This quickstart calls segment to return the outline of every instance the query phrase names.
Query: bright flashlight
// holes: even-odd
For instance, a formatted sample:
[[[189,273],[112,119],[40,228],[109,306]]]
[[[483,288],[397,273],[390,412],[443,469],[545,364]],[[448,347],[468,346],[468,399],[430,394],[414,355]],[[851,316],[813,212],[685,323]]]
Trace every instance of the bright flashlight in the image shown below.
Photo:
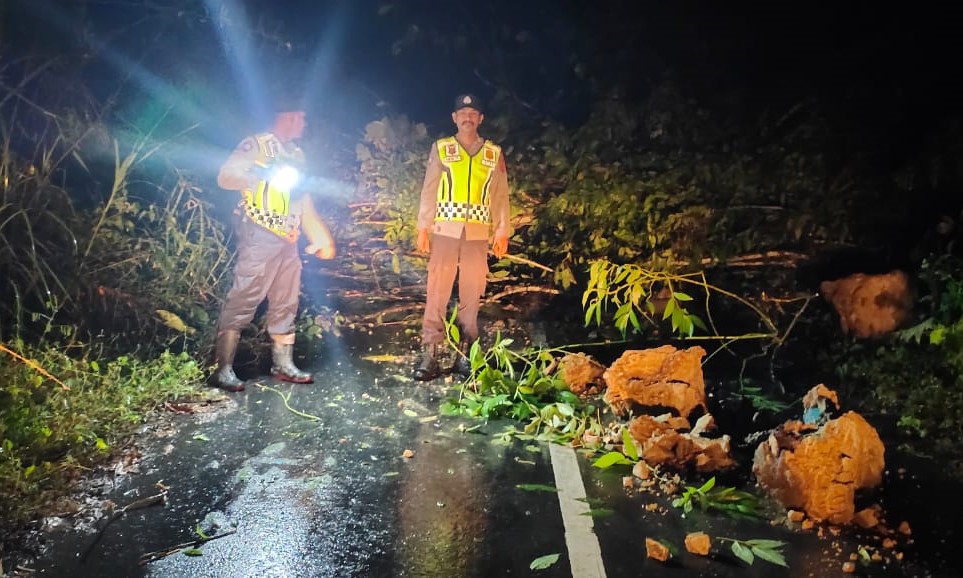
[[[298,182],[301,176],[299,171],[295,168],[289,165],[284,165],[277,168],[272,177],[271,182],[271,186],[282,191],[290,191]]]

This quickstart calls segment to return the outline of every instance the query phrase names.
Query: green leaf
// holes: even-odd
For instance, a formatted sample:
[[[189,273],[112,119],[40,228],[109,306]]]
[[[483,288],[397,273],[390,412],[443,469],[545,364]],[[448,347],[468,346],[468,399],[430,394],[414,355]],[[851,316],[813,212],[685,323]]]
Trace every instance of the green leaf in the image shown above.
[[[558,489],[553,486],[544,484],[517,484],[515,487],[518,489],[526,491],[538,491],[556,493],[558,492]]]
[[[707,327],[702,319],[696,315],[690,314],[689,317],[690,320],[696,328],[698,328],[704,331],[708,331]]]
[[[629,459],[637,461],[639,458],[637,448],[631,436],[628,428],[623,428],[622,435],[623,447],[624,453]]]
[[[715,485],[716,481],[715,477],[713,476],[702,485],[698,490],[698,491],[703,493],[707,492],[712,489]]]
[[[775,549],[785,547],[786,542],[777,540],[759,539],[750,539],[743,542],[750,547],[766,549]]]
[[[197,548],[188,548],[181,551],[186,555],[194,557],[202,556],[203,552]]]
[[[577,407],[581,401],[577,395],[566,389],[559,391],[556,395],[559,400],[572,406]],[[519,389],[521,390],[521,386]]]
[[[593,466],[602,469],[606,469],[614,465],[630,465],[633,463],[625,457],[622,453],[615,451],[607,453],[598,459],[593,464]]]
[[[614,510],[607,508],[599,508],[597,509],[591,509],[586,512],[584,512],[580,515],[585,515],[590,516],[594,518],[602,518],[610,516],[614,513]]]
[[[740,542],[734,541],[731,546],[731,550],[735,556],[749,565],[752,565],[754,561],[754,555],[751,549]]]
[[[752,547],[751,550],[757,557],[768,562],[785,567],[789,567],[782,554],[775,550],[766,548]]]
[[[672,316],[676,309],[676,301],[673,299],[669,299],[666,304],[664,311],[663,310],[662,320],[665,320]]]
[[[530,570],[540,570],[549,568],[559,560],[560,555],[559,553],[542,556],[533,560],[530,565]]]
[[[681,292],[675,291],[672,294],[674,298],[680,301],[692,301],[693,299],[692,297],[687,294]]]

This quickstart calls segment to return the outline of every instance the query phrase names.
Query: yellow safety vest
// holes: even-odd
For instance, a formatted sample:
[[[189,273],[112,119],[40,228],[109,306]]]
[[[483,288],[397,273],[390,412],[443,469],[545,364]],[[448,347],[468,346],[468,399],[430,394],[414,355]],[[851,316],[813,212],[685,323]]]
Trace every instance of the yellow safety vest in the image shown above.
[[[475,155],[469,155],[454,136],[437,141],[437,148],[443,168],[438,188],[435,221],[450,221],[473,222],[487,224],[491,222],[490,205],[491,200],[490,189],[493,183],[495,170],[500,161],[502,151],[499,146],[487,140]]]
[[[291,195],[289,190],[283,190],[271,185],[266,180],[260,180],[254,190],[244,190],[241,203],[246,215],[254,222],[280,236],[291,239],[297,237],[300,224],[300,212],[294,214],[291,210]],[[286,150],[272,133],[261,133],[254,137],[258,147],[258,157],[254,163],[261,167],[267,167],[287,163],[303,171],[304,159],[301,149],[295,146],[290,150]]]

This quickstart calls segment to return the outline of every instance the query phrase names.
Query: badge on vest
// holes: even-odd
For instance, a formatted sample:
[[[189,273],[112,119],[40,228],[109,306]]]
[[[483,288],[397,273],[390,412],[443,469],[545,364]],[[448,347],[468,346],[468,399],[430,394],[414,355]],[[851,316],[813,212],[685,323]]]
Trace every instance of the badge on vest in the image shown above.
[[[482,164],[488,167],[493,168],[495,167],[497,162],[495,150],[486,147],[483,152],[483,156],[481,160]]]
[[[458,145],[456,144],[445,144],[445,153],[444,162],[458,162],[461,158]]]

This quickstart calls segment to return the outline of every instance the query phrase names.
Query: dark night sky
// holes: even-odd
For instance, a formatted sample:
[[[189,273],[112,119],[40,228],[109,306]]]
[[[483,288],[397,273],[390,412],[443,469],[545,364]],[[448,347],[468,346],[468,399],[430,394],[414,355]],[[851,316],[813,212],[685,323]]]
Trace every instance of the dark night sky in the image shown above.
[[[963,95],[955,86],[963,23],[948,3],[907,3],[888,6],[875,2],[762,2],[698,0],[519,1],[447,2],[420,0],[25,0],[5,0],[2,41],[14,52],[36,50],[77,54],[92,42],[101,50],[83,64],[105,96],[136,62],[142,73],[130,82],[157,98],[167,98],[150,83],[167,83],[179,91],[207,82],[201,111],[184,114],[216,118],[238,132],[248,129],[227,113],[281,85],[309,89],[318,119],[355,134],[367,122],[389,111],[429,123],[434,130],[447,130],[448,107],[454,94],[467,89],[488,98],[509,92],[532,112],[577,124],[594,98],[618,89],[625,99],[642,102],[667,74],[698,100],[734,104],[748,114],[784,110],[803,99],[815,98],[836,116],[863,128],[913,137],[958,113]]]
[[[852,119],[871,124],[884,117],[902,130],[958,111],[963,95],[952,76],[960,53],[963,21],[938,3],[909,3],[889,7],[877,2],[761,2],[694,0],[524,2],[500,0],[475,3],[399,0],[387,14],[378,17],[378,8],[390,3],[365,0],[346,2],[250,2],[252,14],[264,9],[310,51],[326,55],[323,87],[336,103],[338,95],[355,106],[376,95],[393,111],[406,113],[417,119],[444,123],[452,95],[466,89],[491,97],[497,87],[507,85],[521,99],[556,117],[577,116],[581,103],[611,85],[619,85],[632,97],[643,99],[668,69],[696,97],[709,100],[731,90],[748,110],[778,109],[813,96]],[[398,55],[392,57],[391,48],[415,24],[420,35]],[[598,82],[592,88],[572,72],[578,63]],[[454,42],[460,37],[485,41],[461,48]],[[433,44],[432,34],[447,35],[447,45]],[[263,8],[285,4],[289,10]]]

